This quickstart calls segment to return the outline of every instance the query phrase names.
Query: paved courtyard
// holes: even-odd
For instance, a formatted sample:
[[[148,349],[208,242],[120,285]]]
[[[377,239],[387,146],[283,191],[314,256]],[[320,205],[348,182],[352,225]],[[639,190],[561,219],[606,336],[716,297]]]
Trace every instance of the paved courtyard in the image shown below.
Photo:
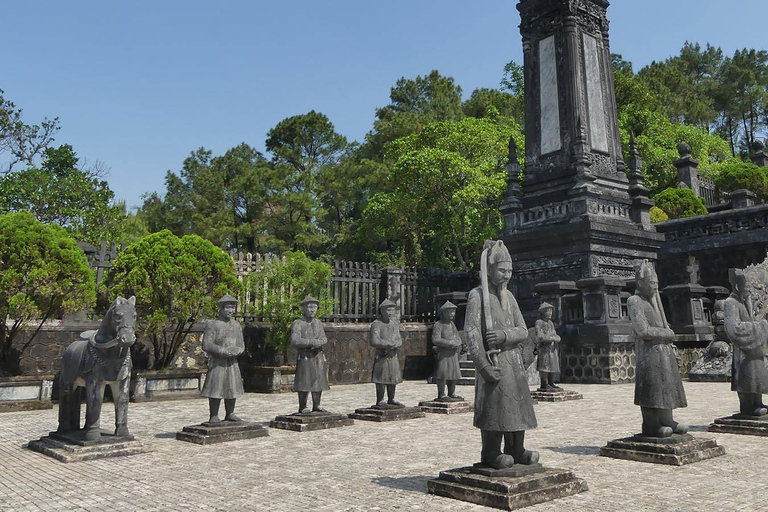
[[[269,437],[205,446],[176,441],[174,435],[181,427],[202,421],[207,417],[207,402],[200,400],[130,404],[129,425],[135,435],[151,443],[156,451],[136,456],[66,464],[28,450],[23,445],[56,428],[57,410],[0,413],[0,510],[29,511],[65,510],[69,511],[188,510],[320,511],[415,510],[477,511],[491,509],[427,494],[427,481],[443,470],[471,464],[479,458],[480,434],[472,425],[472,414],[429,415],[425,418],[391,423],[356,422],[355,426],[303,433],[271,429]],[[685,383],[690,407],[678,411],[676,418],[691,425],[693,435],[717,439],[728,450],[726,456],[680,467],[673,467],[599,457],[599,448],[608,440],[633,434],[639,428],[640,410],[632,404],[633,386],[570,385],[566,387],[583,393],[584,400],[561,403],[541,403],[535,406],[540,428],[528,433],[528,447],[540,451],[544,465],[572,470],[589,484],[589,492],[525,509],[533,511],[639,510],[679,511],[768,510],[768,502],[762,493],[768,484],[768,438],[705,432],[712,419],[733,413],[737,399],[727,383]],[[295,393],[276,395],[248,394],[238,401],[237,411],[244,419],[266,423],[278,414],[292,412],[296,404]],[[324,406],[333,411],[346,412],[373,402],[373,384],[336,386],[325,394]],[[398,398],[409,405],[434,396],[435,386],[413,381],[398,386]],[[111,403],[104,407],[102,425],[113,425]],[[473,387],[458,388],[469,398]]]

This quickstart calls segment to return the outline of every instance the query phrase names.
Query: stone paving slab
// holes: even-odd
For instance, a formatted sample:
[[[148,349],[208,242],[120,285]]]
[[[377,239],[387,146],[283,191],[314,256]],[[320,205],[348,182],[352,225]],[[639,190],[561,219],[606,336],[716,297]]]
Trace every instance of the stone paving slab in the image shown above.
[[[353,426],[303,433],[271,429],[269,437],[204,446],[175,441],[175,434],[181,427],[208,419],[207,400],[133,403],[129,405],[129,425],[136,438],[150,442],[156,451],[135,456],[64,464],[22,447],[56,428],[57,409],[0,413],[0,511],[219,511],[231,510],[264,511],[477,511],[493,509],[427,494],[427,481],[450,469],[474,464],[480,455],[480,433],[472,426],[473,414],[431,415],[419,420],[383,423],[357,422]],[[530,511],[673,511],[768,510],[762,491],[768,484],[768,438],[706,432],[712,420],[735,413],[739,402],[729,383],[685,383],[689,407],[676,411],[676,419],[691,426],[695,437],[715,439],[728,450],[724,456],[681,467],[647,464],[599,457],[599,448],[611,440],[636,434],[641,421],[639,408],[633,405],[633,385],[568,385],[584,396],[583,400],[535,405],[539,428],[526,434],[527,447],[540,451],[542,464],[571,471],[590,486],[587,492],[526,508]],[[266,424],[277,415],[293,413],[298,404],[295,393],[273,395],[249,394],[238,400],[236,412],[244,420]],[[370,403],[376,398],[373,384],[336,386],[323,394],[323,406],[338,413],[351,413],[359,403]],[[434,385],[410,380],[398,386],[397,399],[410,406],[434,396]],[[103,407],[102,428],[111,427],[115,417],[110,403]]]

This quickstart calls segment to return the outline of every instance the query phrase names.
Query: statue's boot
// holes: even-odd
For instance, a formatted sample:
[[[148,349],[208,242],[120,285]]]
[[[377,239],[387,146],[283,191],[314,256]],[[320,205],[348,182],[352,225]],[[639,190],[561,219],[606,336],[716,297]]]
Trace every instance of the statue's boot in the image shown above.
[[[101,432],[99,427],[92,427],[87,430],[85,434],[85,441],[95,441],[97,442],[101,440]]]
[[[455,390],[456,388],[456,382],[454,381],[449,381],[448,386],[448,395],[451,399],[453,401],[462,401],[465,399],[464,398],[456,394]]]
[[[328,411],[328,410],[322,407],[318,406],[314,407],[313,406],[312,412],[316,412],[327,413]]]
[[[456,402],[460,401],[464,401],[464,399],[462,396],[456,395],[455,393],[451,395],[448,396],[454,401]]]
[[[673,434],[674,431],[672,427],[663,425],[660,418],[663,410],[661,409],[645,407],[641,407],[642,416],[643,418],[642,429],[642,433],[647,436],[664,438],[669,437]],[[670,412],[670,419],[671,417],[671,409]]]
[[[660,409],[659,416],[659,420],[661,425],[671,428],[675,434],[684,434],[688,432],[689,428],[687,425],[674,421],[673,417],[673,413],[672,409]]]
[[[557,391],[561,391],[564,389],[554,384],[554,374],[550,373],[548,377],[548,383],[547,381],[548,387],[552,390]]]
[[[515,462],[514,458],[509,454],[501,453],[501,443],[505,433],[503,432],[481,430],[482,442],[481,463],[496,469],[505,469],[513,466]]]
[[[129,430],[128,429],[126,425],[121,425],[116,428],[114,434],[115,437],[126,437],[130,436]]]
[[[221,420],[218,415],[213,415],[209,417],[208,423],[221,423]]]
[[[529,465],[537,463],[539,459],[539,454],[537,451],[527,450],[524,447],[525,431],[517,431],[509,433],[505,433],[505,452],[512,455],[514,460],[518,464]]]
[[[226,414],[225,421],[234,422],[240,422],[242,421],[238,416],[233,413]]]
[[[322,394],[322,392],[312,392],[312,401],[313,405],[312,410],[314,412],[324,412],[322,413],[329,412],[320,406]]]
[[[309,414],[312,412],[310,408],[308,407],[304,407],[304,408],[300,410],[300,414]]]
[[[387,404],[389,407],[400,408],[404,408],[405,406],[404,404],[393,399],[389,400],[388,400]]]
[[[504,469],[512,467],[515,463],[515,459],[511,456],[507,454],[499,454],[493,461],[489,462],[484,462],[488,465],[496,469]]]
[[[386,409],[388,408],[387,401],[385,400],[379,400],[375,406],[372,407],[376,408],[381,409]]]
[[[224,399],[225,407],[225,421],[234,422],[238,422],[243,421],[239,417],[234,414],[235,405],[236,403],[236,399]]]

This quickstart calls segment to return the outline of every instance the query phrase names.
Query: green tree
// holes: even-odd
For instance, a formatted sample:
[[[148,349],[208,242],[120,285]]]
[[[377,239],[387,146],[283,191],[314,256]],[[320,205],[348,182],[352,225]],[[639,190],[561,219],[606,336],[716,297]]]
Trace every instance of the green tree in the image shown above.
[[[7,212],[29,211],[39,220],[44,223],[55,223],[65,228],[74,237],[79,240],[93,243],[103,240],[121,240],[123,214],[120,207],[113,203],[114,195],[106,182],[78,168],[79,159],[71,146],[63,145],[57,148],[48,148],[44,150],[44,158],[40,168],[31,168],[12,172],[0,178],[0,211]]]
[[[746,189],[755,193],[762,202],[768,199],[768,168],[760,167],[750,162],[744,162],[734,158],[725,162],[717,164],[713,167],[712,172],[716,187],[720,192],[731,192],[738,189]]]
[[[671,219],[704,215],[708,213],[703,201],[691,190],[687,188],[669,188],[652,197],[658,207]]]
[[[234,262],[231,257],[208,241],[196,235],[186,235],[180,238],[166,230],[162,230],[126,247],[115,260],[108,274],[106,288],[112,301],[117,295],[126,296],[135,295],[139,326],[150,339],[152,347],[152,369],[161,369],[170,365],[196,321],[204,316],[215,316],[217,309],[216,301],[225,294],[238,296],[242,286],[235,276]]]
[[[54,136],[60,129],[58,118],[52,120],[44,119],[38,124],[29,125],[23,121],[22,110],[9,100],[4,98],[4,92],[0,89],[0,156],[3,160],[0,169],[0,173],[7,174],[13,171],[18,164],[34,167],[34,160],[44,152],[54,140]]]
[[[301,301],[310,294],[320,301],[318,317],[332,312],[332,302],[328,297],[327,285],[332,275],[332,270],[328,264],[310,259],[301,251],[286,253],[283,258],[274,257],[259,269],[248,276],[246,283],[255,306],[249,306],[249,310],[271,325],[267,335],[267,342],[284,355],[290,343],[290,331],[293,320],[302,317]]]
[[[469,118],[459,121],[446,121],[426,125],[421,132],[396,140],[388,146],[387,160],[392,162],[393,171],[390,177],[390,192],[377,193],[365,209],[363,223],[359,232],[361,243],[366,243],[376,252],[400,255],[405,263],[411,264],[469,269],[484,239],[496,236],[501,226],[501,217],[498,210],[506,185],[506,170],[509,138],[513,136],[521,148],[523,140],[519,127],[499,124],[490,119]]]
[[[95,302],[95,278],[83,252],[66,232],[58,226],[42,224],[27,212],[0,214],[0,319],[0,341],[2,345],[0,353],[0,369],[5,372],[17,374],[20,370],[18,364],[20,356],[29,346],[46,320],[92,307]],[[39,323],[38,327],[22,346],[14,348],[14,341],[18,335],[35,318]]]

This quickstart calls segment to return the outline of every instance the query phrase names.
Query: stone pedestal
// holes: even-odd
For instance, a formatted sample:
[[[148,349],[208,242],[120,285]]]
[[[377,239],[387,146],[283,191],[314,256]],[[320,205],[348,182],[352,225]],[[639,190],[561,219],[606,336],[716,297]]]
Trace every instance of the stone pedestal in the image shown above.
[[[229,422],[211,423],[205,422],[198,425],[185,426],[182,431],[176,433],[176,439],[203,445],[214,444],[266,436],[268,435],[268,430],[261,425],[249,422]]]
[[[583,399],[583,395],[574,391],[566,390],[545,391],[535,390],[531,392],[531,396],[535,401],[552,402],[559,402]]]
[[[349,414],[349,418],[357,420],[373,421],[380,422],[405,420],[425,417],[425,413],[418,407],[401,407],[381,409],[374,407],[369,407],[356,409],[354,413]]]
[[[768,436],[768,416],[749,416],[740,414],[736,414],[728,417],[718,418],[709,426],[708,431],[713,432],[762,436]]]
[[[449,414],[465,413],[474,411],[473,403],[465,400],[452,402],[446,402],[435,400],[431,400],[429,401],[423,401],[419,402],[419,408],[426,413]]]
[[[441,472],[438,478],[428,481],[428,493],[504,510],[513,510],[576,494],[588,490],[586,482],[575,477],[571,471],[542,467],[539,463],[531,466],[522,466],[501,470],[479,467],[467,467]]]
[[[67,433],[52,432],[48,435],[29,443],[27,448],[66,463],[132,455],[155,451],[152,447],[136,439],[132,435],[119,437],[108,431],[101,431],[101,441],[85,441],[85,429]]]
[[[274,420],[270,422],[269,427],[300,432],[312,431],[354,425],[354,420],[345,415],[326,412],[313,412],[309,414],[297,413],[277,416]]]
[[[609,441],[607,445],[599,450],[602,456],[635,461],[679,466],[723,455],[725,454],[725,448],[718,445],[716,440],[698,439],[688,434],[679,435],[674,433],[671,437],[663,438],[650,437],[638,434],[630,437]]]

